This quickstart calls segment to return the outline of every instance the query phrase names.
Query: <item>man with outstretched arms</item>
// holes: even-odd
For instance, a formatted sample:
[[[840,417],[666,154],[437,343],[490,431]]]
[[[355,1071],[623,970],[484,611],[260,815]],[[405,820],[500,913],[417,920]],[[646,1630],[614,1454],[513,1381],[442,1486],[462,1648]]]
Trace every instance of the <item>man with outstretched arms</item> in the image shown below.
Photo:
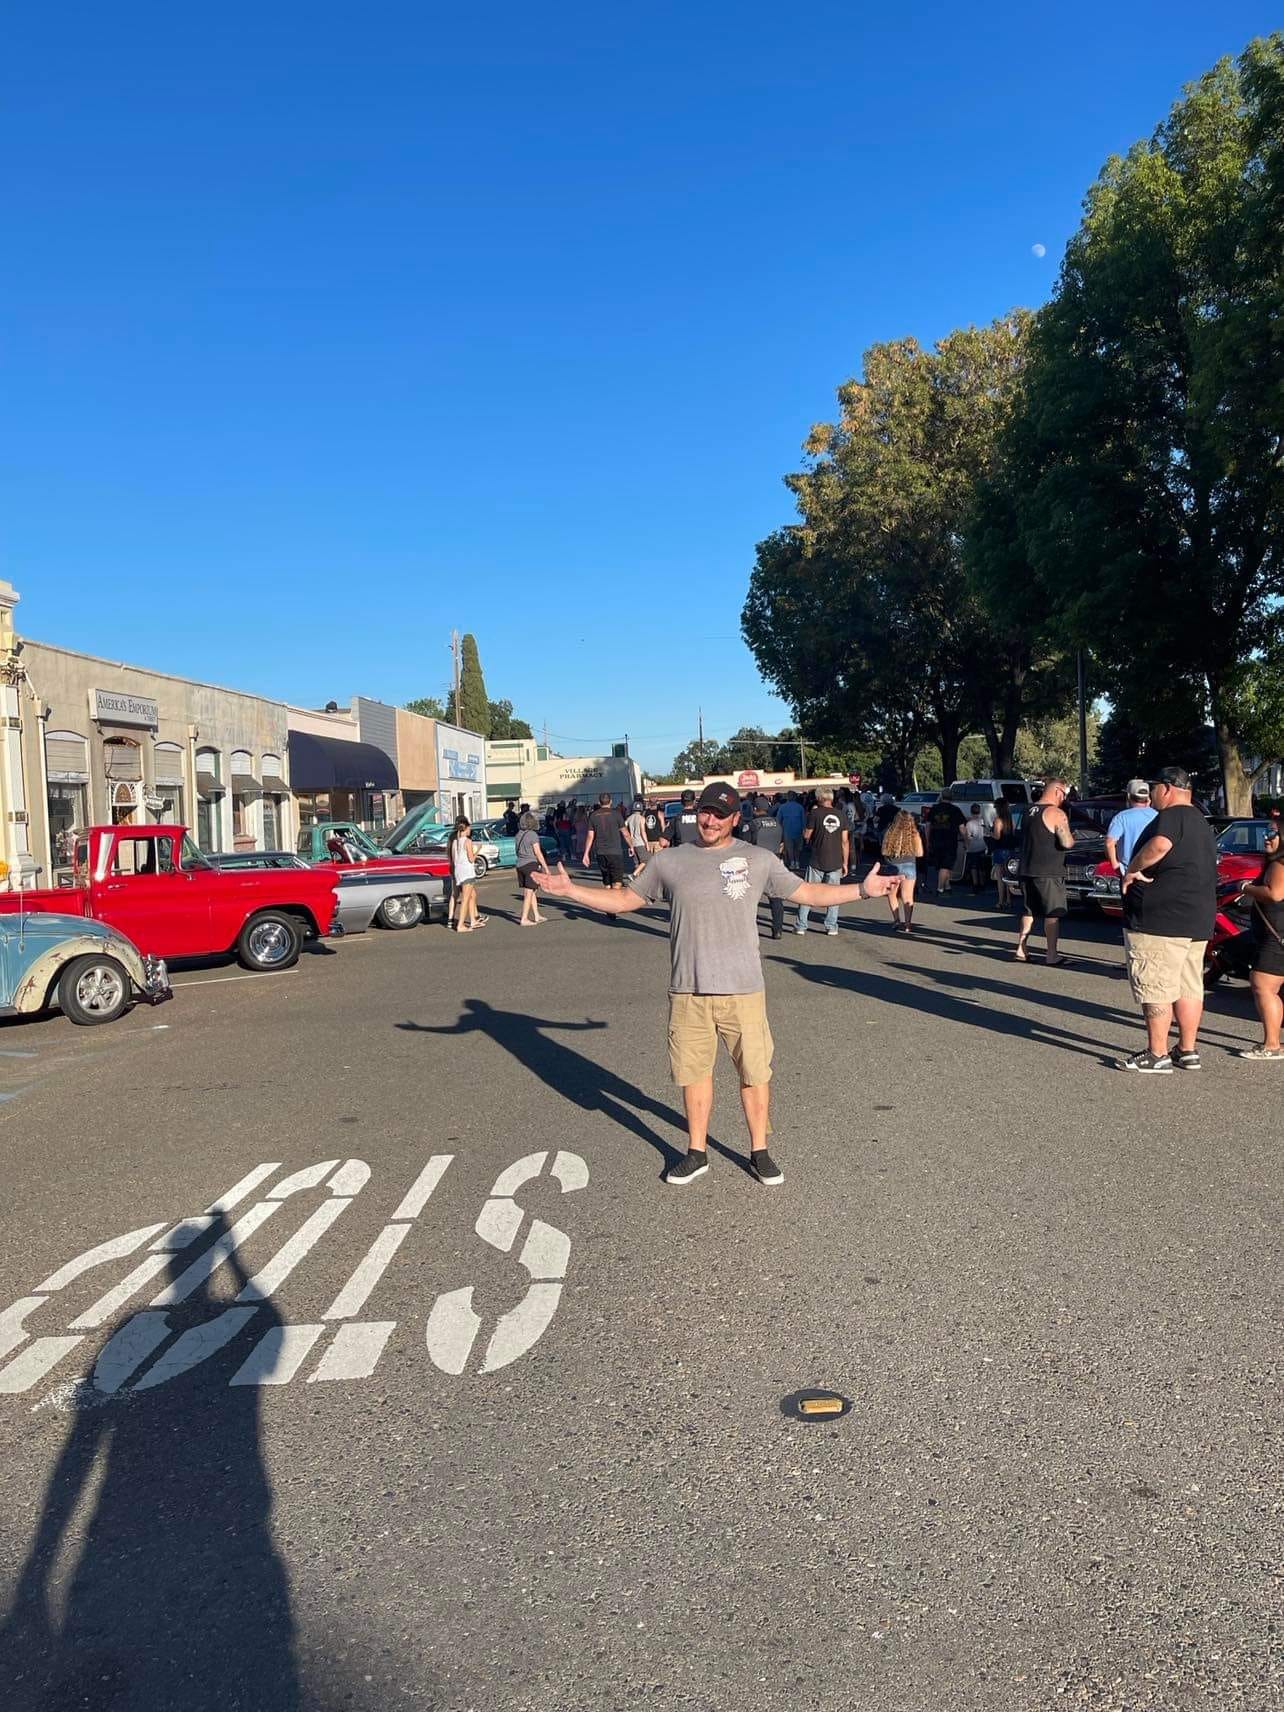
[[[687,1185],[707,1171],[707,1132],[713,1097],[713,1071],[719,1041],[726,1045],[739,1074],[742,1104],[750,1134],[751,1168],[759,1183],[775,1186],[784,1176],[768,1152],[769,1098],[773,1044],[767,1021],[757,925],[757,907],[763,896],[819,906],[885,896],[899,886],[899,877],[870,876],[864,883],[838,886],[805,883],[768,850],[732,838],[740,808],[739,794],[727,784],[707,785],[696,804],[698,840],[658,851],[623,891],[576,886],[560,865],[556,873],[534,877],[543,890],[612,915],[632,912],[665,899],[671,906],[669,1048],[672,1077],[682,1090],[689,1137],[688,1153],[665,1172],[667,1184]]]

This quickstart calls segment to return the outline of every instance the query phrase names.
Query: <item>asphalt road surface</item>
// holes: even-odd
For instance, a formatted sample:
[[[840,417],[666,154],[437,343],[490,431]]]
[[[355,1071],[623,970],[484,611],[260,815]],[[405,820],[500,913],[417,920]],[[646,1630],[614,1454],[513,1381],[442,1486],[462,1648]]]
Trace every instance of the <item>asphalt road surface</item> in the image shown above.
[[[720,1065],[710,1173],[682,1191],[659,1182],[683,1137],[665,1057],[666,924],[658,910],[616,925],[549,903],[549,925],[519,932],[508,878],[482,888],[491,924],[463,945],[439,927],[351,939],[274,978],[214,965],[180,974],[175,1002],[94,1031],[54,1018],[0,1027],[0,1468],[0,1703],[7,1712],[278,1712],[421,1707],[453,1712],[573,1712],[580,1708],[859,1708],[863,1712],[1000,1712],[1013,1707],[1266,1709],[1284,1704],[1280,1312],[1281,1073],[1231,1055],[1258,1032],[1242,985],[1213,1000],[1200,1074],[1138,1079],[1113,1066],[1142,1040],[1109,927],[1071,926],[1072,968],[1014,965],[1009,922],[962,896],[921,907],[913,940],[892,936],[883,904],[848,908],[839,935],[763,941],[776,1057],[773,1146],[787,1180],[768,1190],[748,1176],[733,1077]],[[811,1386],[849,1400],[843,1415],[801,1422],[781,1400]]]

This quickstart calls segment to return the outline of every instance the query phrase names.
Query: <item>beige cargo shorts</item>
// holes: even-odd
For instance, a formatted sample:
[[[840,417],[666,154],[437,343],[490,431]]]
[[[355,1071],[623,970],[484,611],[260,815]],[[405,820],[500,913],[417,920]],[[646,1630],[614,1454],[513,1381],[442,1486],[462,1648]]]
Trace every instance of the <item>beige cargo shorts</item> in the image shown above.
[[[702,1081],[712,1074],[720,1040],[725,1045],[735,1065],[742,1086],[756,1086],[770,1082],[774,1044],[767,1021],[764,991],[725,995],[671,994],[668,1034],[671,1073],[675,1083],[683,1087]]]

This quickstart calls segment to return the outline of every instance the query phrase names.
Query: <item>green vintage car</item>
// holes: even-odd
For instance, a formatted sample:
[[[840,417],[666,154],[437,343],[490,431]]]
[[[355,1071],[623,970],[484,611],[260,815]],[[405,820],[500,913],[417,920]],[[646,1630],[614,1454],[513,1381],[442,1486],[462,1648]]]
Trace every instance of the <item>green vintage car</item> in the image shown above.
[[[349,861],[394,863],[397,857],[422,855],[445,857],[449,829],[435,824],[421,825],[415,835],[396,844],[377,844],[368,832],[351,822],[322,821],[301,828],[297,843],[297,853],[310,863],[321,863],[334,859],[329,842],[336,837],[343,843]],[[493,867],[500,865],[499,851],[493,843],[479,835],[474,828],[475,862],[478,878],[482,877]]]

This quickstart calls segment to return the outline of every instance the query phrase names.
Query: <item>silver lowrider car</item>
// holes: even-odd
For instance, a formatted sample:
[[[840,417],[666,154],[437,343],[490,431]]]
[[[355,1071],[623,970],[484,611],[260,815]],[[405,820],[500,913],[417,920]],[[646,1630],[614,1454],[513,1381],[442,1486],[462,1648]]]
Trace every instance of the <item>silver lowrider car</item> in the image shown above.
[[[391,929],[406,929],[445,916],[447,904],[446,879],[440,876],[413,871],[398,872],[391,864],[372,864],[367,868],[335,872],[335,888],[338,900],[334,922],[345,935],[366,931],[372,924]],[[249,851],[232,854],[211,854],[205,860],[218,869],[299,867],[311,869],[315,866],[291,851]]]

